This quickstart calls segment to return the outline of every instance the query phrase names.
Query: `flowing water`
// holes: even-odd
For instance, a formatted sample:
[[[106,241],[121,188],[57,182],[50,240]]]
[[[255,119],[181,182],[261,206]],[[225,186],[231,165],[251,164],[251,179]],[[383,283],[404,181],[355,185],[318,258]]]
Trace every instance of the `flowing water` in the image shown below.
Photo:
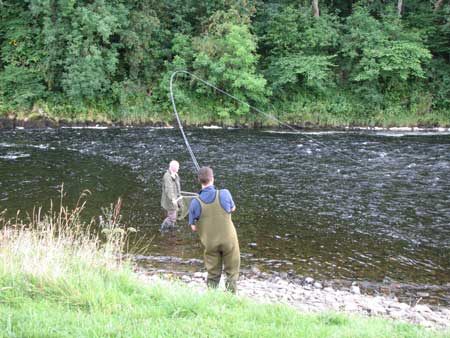
[[[437,133],[343,132],[307,132],[297,133],[243,130],[211,130],[198,129],[186,131],[199,165],[210,165],[215,169],[216,186],[230,189],[238,209],[233,218],[237,228],[241,246],[243,271],[256,267],[263,271],[287,274],[291,276],[308,276],[343,284],[357,281],[365,288],[374,292],[392,292],[412,302],[420,298],[431,303],[450,304],[450,134]],[[122,223],[139,229],[132,242],[139,263],[151,269],[201,270],[202,251],[197,239],[188,229],[186,220],[180,222],[178,230],[161,235],[158,230],[163,217],[160,207],[160,180],[170,160],[177,159],[181,164],[182,189],[186,191],[198,191],[193,167],[178,129],[149,128],[85,129],[0,130],[0,211],[6,209],[10,218],[21,208],[23,216],[35,206],[48,208],[50,199],[57,200],[62,182],[67,196],[67,203],[74,203],[84,188],[90,191],[88,215],[94,216],[121,196],[124,202]]]

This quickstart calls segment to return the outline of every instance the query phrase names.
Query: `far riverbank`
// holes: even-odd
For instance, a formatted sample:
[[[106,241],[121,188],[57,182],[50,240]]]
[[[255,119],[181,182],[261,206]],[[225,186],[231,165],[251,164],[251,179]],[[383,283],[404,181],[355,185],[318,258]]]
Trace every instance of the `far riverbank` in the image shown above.
[[[104,118],[97,119],[75,120],[56,119],[38,115],[34,115],[19,118],[15,115],[8,115],[10,116],[0,117],[0,129],[32,129],[55,128],[94,128],[102,129],[122,127],[139,127],[172,128],[177,128],[176,121],[159,120],[111,121]],[[391,125],[340,124],[321,124],[316,121],[295,122],[285,121],[286,125],[299,130],[313,130],[372,131],[417,132],[450,132],[450,124],[445,124],[441,125],[437,124]],[[230,128],[254,129],[271,128],[288,129],[287,127],[270,121],[237,122],[197,121],[183,121],[183,125],[187,127],[211,129]]]

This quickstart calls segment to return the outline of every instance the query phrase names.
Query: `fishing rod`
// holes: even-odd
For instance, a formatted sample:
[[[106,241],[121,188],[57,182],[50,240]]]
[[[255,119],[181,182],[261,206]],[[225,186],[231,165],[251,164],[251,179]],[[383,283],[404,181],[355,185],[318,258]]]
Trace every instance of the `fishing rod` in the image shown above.
[[[180,120],[176,107],[173,90],[173,81],[177,73],[183,73],[190,74],[189,72],[185,71],[176,71],[172,73],[170,80],[170,96],[173,106],[174,111],[178,124],[179,128],[181,132],[191,158],[197,171],[199,171],[200,168],[195,156],[191,148],[187,138],[184,132],[184,129]]]
[[[257,108],[229,93],[215,86],[207,81],[188,71],[184,70],[177,70],[172,73],[170,80],[170,96],[174,111],[178,124],[179,128],[181,132],[187,148],[196,169],[198,171],[200,167],[198,163],[186,136],[178,113],[176,107],[173,90],[173,83],[178,73],[186,74],[196,79],[204,84],[233,99],[238,102],[263,115],[272,119],[281,125],[293,131],[297,134],[309,139],[313,142],[325,148],[329,148],[351,161],[358,164],[361,164],[361,162],[348,155],[341,151],[331,146],[325,144],[303,133],[300,133],[298,129],[295,128],[288,124],[281,121],[272,114],[267,113]]]

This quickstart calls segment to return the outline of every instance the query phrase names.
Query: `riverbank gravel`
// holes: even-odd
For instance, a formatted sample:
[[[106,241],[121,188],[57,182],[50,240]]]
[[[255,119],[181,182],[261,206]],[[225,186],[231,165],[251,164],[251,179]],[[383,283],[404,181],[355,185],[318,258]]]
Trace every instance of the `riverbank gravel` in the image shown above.
[[[430,306],[419,302],[412,304],[401,303],[395,296],[375,295],[370,295],[362,293],[358,285],[354,283],[348,290],[338,290],[310,277],[306,278],[299,282],[265,274],[247,276],[241,276],[238,285],[238,296],[249,298],[257,302],[264,303],[285,304],[303,312],[311,313],[335,311],[368,316],[376,316],[421,325],[432,328],[450,329],[450,309],[443,307]],[[169,284],[176,280],[180,281],[200,292],[206,291],[206,272],[184,273],[157,273],[139,270],[136,272],[140,278],[146,282],[155,282]],[[223,279],[219,287],[224,289]]]

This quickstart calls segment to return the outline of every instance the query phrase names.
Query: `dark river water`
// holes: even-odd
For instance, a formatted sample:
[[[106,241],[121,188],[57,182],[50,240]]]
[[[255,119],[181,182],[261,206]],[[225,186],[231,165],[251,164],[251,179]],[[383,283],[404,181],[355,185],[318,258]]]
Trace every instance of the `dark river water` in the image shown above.
[[[291,133],[244,130],[213,130],[198,129],[186,131],[199,165],[210,165],[215,169],[216,187],[230,189],[238,209],[233,217],[240,238],[243,271],[256,267],[263,271],[302,277],[307,276],[343,284],[358,281],[362,287],[373,292],[391,292],[411,301],[421,298],[429,303],[449,305],[450,299],[450,135],[439,133],[339,132]],[[160,181],[171,159],[176,159],[181,163],[180,173],[183,191],[198,191],[192,164],[179,131],[175,129],[123,128],[119,129],[64,129],[0,131],[0,211],[7,208],[7,216],[13,216],[19,208],[24,214],[35,206],[48,207],[50,199],[57,200],[62,182],[67,195],[67,203],[72,205],[84,189],[90,189],[87,216],[99,216],[101,207],[110,206],[120,195],[123,199],[123,224],[139,229],[132,243],[139,262],[150,269],[202,270],[202,251],[197,238],[188,229],[186,220],[180,222],[178,230],[163,235],[158,232],[163,215],[160,206]]]

